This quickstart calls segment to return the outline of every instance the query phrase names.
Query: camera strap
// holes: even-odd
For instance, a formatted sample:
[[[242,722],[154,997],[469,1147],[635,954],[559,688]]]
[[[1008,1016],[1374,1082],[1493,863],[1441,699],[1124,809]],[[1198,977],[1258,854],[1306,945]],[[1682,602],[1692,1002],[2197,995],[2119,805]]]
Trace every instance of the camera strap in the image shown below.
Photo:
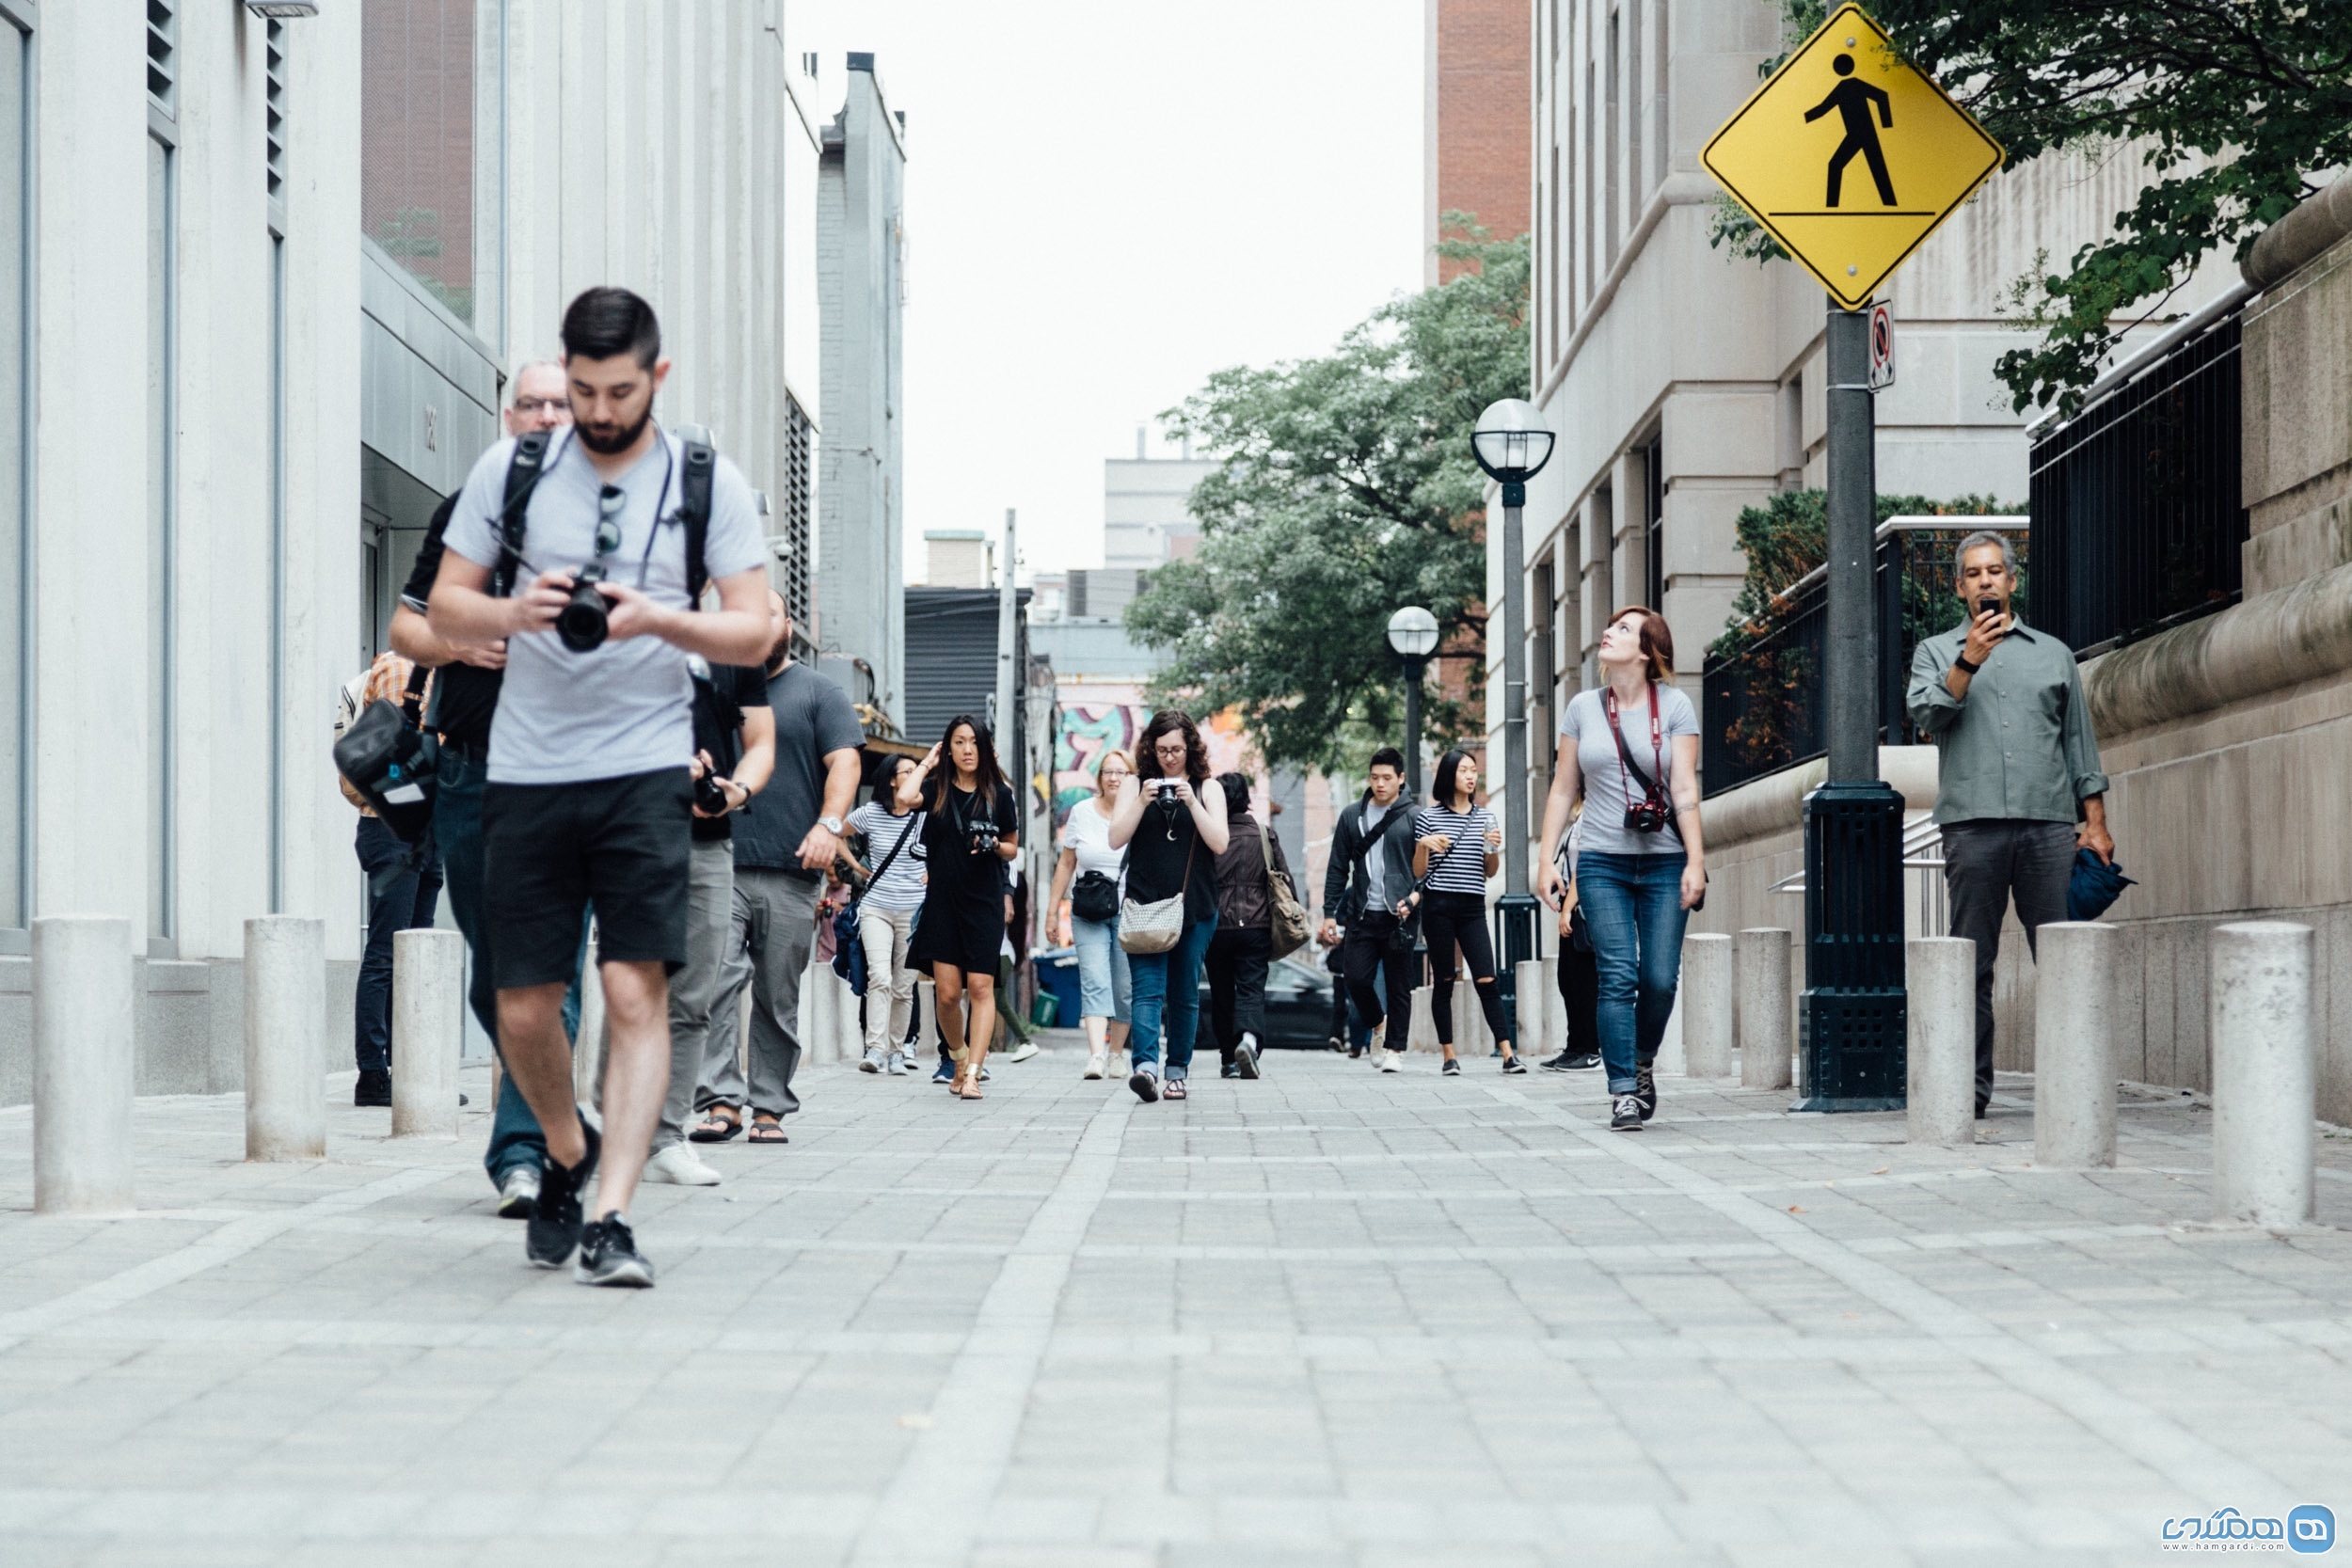
[[[500,517],[501,558],[493,572],[490,592],[494,597],[510,596],[517,578],[517,569],[524,562],[522,550],[529,499],[545,472],[551,432],[534,430],[518,437],[506,473]]]
[[[1621,768],[1621,790],[1628,772],[1643,785],[1645,801],[1657,799],[1661,793],[1658,783],[1642,769],[1634,759],[1623,736],[1615,696],[1613,690],[1604,692],[1604,704],[1618,752]],[[1656,683],[1649,683],[1650,728],[1653,749],[1653,765],[1662,777],[1662,726]],[[1630,791],[1625,792],[1628,804],[1631,803]]]

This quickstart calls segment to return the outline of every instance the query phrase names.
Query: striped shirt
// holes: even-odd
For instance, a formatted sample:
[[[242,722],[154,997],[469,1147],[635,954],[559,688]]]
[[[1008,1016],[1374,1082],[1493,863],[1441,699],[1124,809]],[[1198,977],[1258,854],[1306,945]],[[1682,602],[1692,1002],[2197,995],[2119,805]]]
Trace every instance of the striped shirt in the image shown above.
[[[1415,813],[1412,832],[1417,841],[1437,832],[1450,835],[1451,845],[1445,855],[1432,860],[1425,882],[1430,891],[1485,895],[1486,884],[1485,863],[1487,847],[1485,836],[1498,826],[1491,813],[1483,807],[1473,806],[1467,814],[1445,808],[1422,807]]]
[[[921,832],[922,814],[919,809],[894,816],[881,801],[870,801],[853,811],[846,825],[863,838],[866,853],[861,857],[869,872],[881,866],[905,834],[904,843],[879,879],[868,888],[864,901],[875,909],[894,911],[919,909],[925,898],[924,852]]]

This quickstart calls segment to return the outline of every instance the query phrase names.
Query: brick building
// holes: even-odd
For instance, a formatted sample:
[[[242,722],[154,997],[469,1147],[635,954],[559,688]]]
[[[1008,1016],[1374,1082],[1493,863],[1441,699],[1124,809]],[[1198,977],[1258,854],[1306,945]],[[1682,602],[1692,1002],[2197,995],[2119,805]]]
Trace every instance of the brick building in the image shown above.
[[[1532,179],[1532,76],[1530,12],[1523,0],[1426,0],[1424,129],[1424,233],[1430,248],[1439,240],[1439,216],[1447,211],[1471,212],[1497,239],[1528,232]],[[1425,280],[1433,285],[1452,277],[1459,263],[1440,263],[1432,247],[1424,260]]]

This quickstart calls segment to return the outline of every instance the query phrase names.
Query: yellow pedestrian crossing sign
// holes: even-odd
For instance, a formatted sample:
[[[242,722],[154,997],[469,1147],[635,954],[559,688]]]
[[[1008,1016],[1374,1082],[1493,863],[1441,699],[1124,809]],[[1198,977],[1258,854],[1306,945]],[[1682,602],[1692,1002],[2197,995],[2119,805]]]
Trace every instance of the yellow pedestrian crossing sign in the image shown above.
[[[1716,134],[1701,154],[1704,166],[1846,309],[1861,309],[1884,279],[2004,161],[2004,150],[1934,82],[1892,54],[1885,32],[1857,5],[1845,5],[1798,48]]]

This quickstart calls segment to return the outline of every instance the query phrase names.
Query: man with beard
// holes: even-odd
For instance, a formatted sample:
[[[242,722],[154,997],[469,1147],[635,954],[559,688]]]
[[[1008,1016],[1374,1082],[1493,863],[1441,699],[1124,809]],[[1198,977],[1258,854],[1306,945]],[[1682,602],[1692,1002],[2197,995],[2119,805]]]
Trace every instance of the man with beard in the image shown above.
[[[626,289],[591,288],[570,304],[561,332],[574,427],[518,466],[516,441],[500,442],[476,464],[460,497],[428,610],[433,632],[453,645],[507,644],[506,680],[492,725],[483,807],[487,921],[499,932],[495,958],[501,1057],[543,1128],[549,1158],[526,1234],[529,1261],[555,1269],[577,1254],[583,1283],[646,1287],[654,1277],[626,1218],[669,1084],[668,983],[686,959],[693,733],[689,655],[718,664],[754,664],[770,647],[764,546],[751,488],[729,462],[713,463],[700,552],[693,549],[687,497],[701,482],[685,443],[652,424],[653,398],[668,372],[653,309]],[[602,1139],[579,1115],[560,1006],[577,953],[579,924],[591,901],[596,911],[609,1038]],[[602,1158],[594,1223],[583,1227],[582,1190]],[[704,575],[718,590],[720,609],[697,613]]]

